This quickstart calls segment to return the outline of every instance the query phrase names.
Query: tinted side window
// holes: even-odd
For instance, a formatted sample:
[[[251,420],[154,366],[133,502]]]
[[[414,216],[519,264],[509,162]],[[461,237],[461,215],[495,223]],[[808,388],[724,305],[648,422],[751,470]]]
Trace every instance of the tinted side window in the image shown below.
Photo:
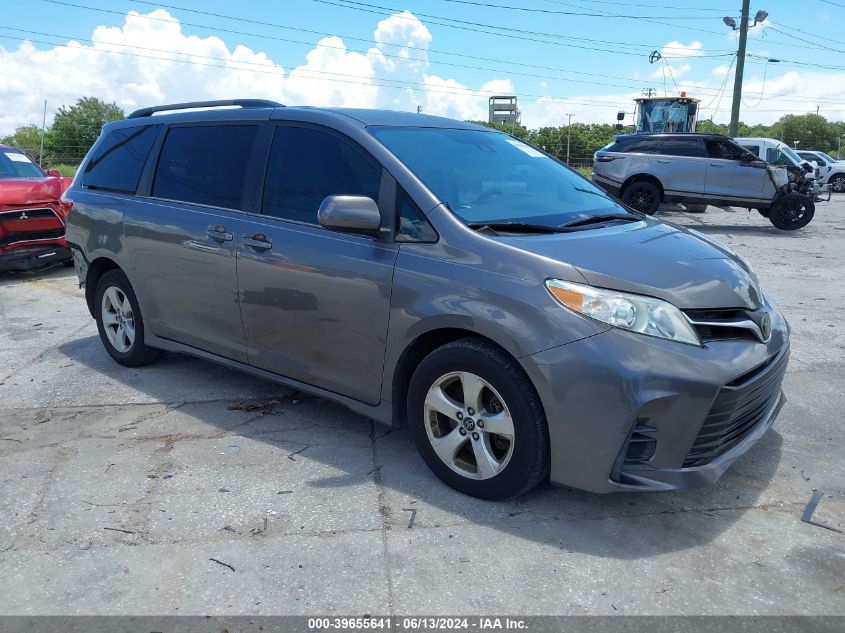
[[[641,153],[652,154],[657,153],[658,148],[661,140],[657,138],[636,138],[622,142],[618,148],[616,147],[611,148],[611,151],[615,151],[631,153]]]
[[[742,148],[735,144],[724,140],[716,139],[709,139],[704,142],[707,148],[708,156],[712,158],[731,160],[738,160],[744,152]]]
[[[361,195],[370,197],[378,202],[381,173],[381,168],[354,145],[333,134],[315,129],[292,127],[278,127],[275,133],[268,162],[264,192],[262,212],[269,215],[311,224],[317,224],[317,212],[324,199],[330,195]]]
[[[258,127],[253,125],[220,125],[215,126],[177,127],[169,130],[161,151],[155,175],[152,196],[166,199],[236,209],[240,208],[247,164],[257,132]]]
[[[760,153],[760,147],[756,145],[752,145],[748,146],[744,146],[745,148],[756,156],[759,157]]]
[[[106,135],[87,164],[82,179],[82,184],[86,187],[126,193],[135,193],[146,160],[159,129],[155,126],[140,126],[113,130]]]
[[[396,230],[396,241],[403,242],[432,242],[437,241],[438,235],[418,207],[403,190],[398,190],[396,198],[397,211]]]
[[[700,138],[691,138],[687,139],[677,138],[666,138],[661,145],[659,153],[663,155],[690,157],[706,157],[704,146]]]

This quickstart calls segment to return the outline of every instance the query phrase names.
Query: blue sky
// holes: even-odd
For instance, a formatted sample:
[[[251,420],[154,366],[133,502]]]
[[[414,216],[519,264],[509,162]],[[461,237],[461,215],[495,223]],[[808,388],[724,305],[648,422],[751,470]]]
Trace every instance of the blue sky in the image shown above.
[[[163,4],[122,0],[70,0],[65,4],[42,0],[0,1],[3,21],[0,35],[0,96],[7,107],[0,117],[0,133],[15,125],[28,123],[48,99],[48,110],[91,93],[133,108],[151,99],[222,96],[225,89],[251,92],[224,96],[273,96],[320,105],[361,105],[410,109],[420,104],[425,111],[452,116],[480,115],[486,108],[486,96],[507,87],[520,96],[524,123],[532,127],[560,123],[570,111],[580,121],[609,121],[616,109],[628,107],[633,96],[646,86],[675,93],[674,81],[703,100],[704,114],[719,121],[728,119],[733,70],[728,71],[737,40],[722,22],[723,15],[739,16],[739,2],[671,2],[667,0],[601,1],[573,0],[372,0],[350,3],[346,0],[232,1],[173,0]],[[841,30],[845,8],[818,0],[752,3],[752,13],[762,8],[769,12],[768,28],[753,29],[748,49],[756,56],[746,63],[746,102],[742,118],[750,122],[774,120],[788,112],[820,111],[831,119],[845,119],[845,37]],[[329,40],[329,54],[346,47],[343,57],[305,61],[327,34],[341,38]],[[129,11],[158,16],[136,28],[147,30],[130,34],[125,18]],[[384,20],[380,59],[372,61],[374,29]],[[273,71],[283,76],[306,64],[299,82],[276,82]],[[249,51],[237,70],[213,67],[238,59],[237,46]],[[107,43],[107,52],[84,56],[92,38]],[[155,61],[178,49],[181,62],[169,63]],[[649,64],[649,52],[660,50],[667,60]],[[82,50],[73,52],[59,45],[74,39]],[[237,20],[192,12],[185,9],[241,18]],[[402,65],[401,56],[425,61]],[[99,27],[113,27],[96,37],[91,34]],[[266,62],[273,68],[252,72]],[[191,62],[204,67],[192,74]],[[600,15],[563,15],[557,11]],[[767,57],[784,60],[766,65]]]

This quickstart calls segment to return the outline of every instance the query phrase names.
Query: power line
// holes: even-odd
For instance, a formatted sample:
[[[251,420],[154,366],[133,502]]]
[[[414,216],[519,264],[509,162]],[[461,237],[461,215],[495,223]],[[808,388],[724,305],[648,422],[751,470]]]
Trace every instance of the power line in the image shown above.
[[[571,44],[560,41],[550,41],[518,36],[513,36],[528,41],[566,47],[576,48],[593,51],[620,54],[642,54],[654,49],[652,44],[637,44],[553,34],[548,35],[560,39],[591,44],[590,46]],[[148,6],[169,8],[228,20],[233,20],[275,28],[303,32],[316,35],[344,37],[349,40],[365,42],[372,46],[372,40],[341,34],[287,26],[282,24],[244,18],[172,5],[140,0],[127,0],[134,3]],[[293,43],[299,43],[313,46],[313,42],[303,42],[280,37],[246,32],[182,21],[182,24],[202,28],[214,29],[225,32]],[[125,17],[125,12],[58,0],[40,0],[47,3],[104,13],[108,13]],[[154,20],[171,23],[180,22],[146,15],[137,15],[143,19]],[[619,47],[629,47],[633,50],[625,50],[602,48],[595,45],[596,43]],[[725,56],[732,53],[723,49],[717,49],[718,55],[705,55],[714,57]],[[474,30],[450,24],[442,24],[438,22],[431,23],[464,30]],[[501,37],[502,33],[487,31],[476,29],[477,32]],[[430,49],[428,51],[440,54],[455,55],[452,53]],[[388,43],[378,43],[382,45],[403,48],[403,45]],[[510,63],[502,60],[487,60],[502,63]],[[402,16],[394,16],[401,19],[409,19]],[[502,29],[506,27],[493,27]]]
[[[627,7],[658,8],[667,9],[688,9],[693,10],[693,7],[679,7],[672,5],[660,5],[652,4],[632,3],[624,1],[598,0],[587,0],[587,4],[600,4],[621,5]],[[733,11],[733,8],[727,9],[695,7],[694,10],[703,11],[710,11],[718,13],[723,13]],[[559,2],[555,2],[552,0],[545,0],[548,2],[555,4],[566,4]]]
[[[769,26],[768,29],[782,34],[793,39],[809,44],[816,48],[841,53],[845,53],[845,49],[839,49],[827,46],[810,41],[793,34],[781,30],[773,26]]]
[[[626,81],[630,81],[630,78],[598,74],[594,73],[536,65],[528,64],[517,62],[453,53],[448,51],[438,51],[430,48],[430,52],[452,56],[460,58],[477,59],[498,63],[502,63],[557,72],[576,74],[592,77],[604,77]],[[197,13],[201,13],[221,18],[238,20],[283,28],[293,28],[293,30],[297,30],[326,35],[330,35],[327,33],[323,33],[306,29],[298,29],[256,20],[252,20],[208,12],[188,9],[172,5],[160,5],[150,2],[144,2],[141,0],[131,0],[141,4],[157,6],[167,6],[172,9],[190,11]],[[313,42],[305,42],[278,37],[245,32],[222,28],[216,30],[237,34],[304,44],[313,46]],[[43,0],[45,1],[72,7],[104,12],[124,16],[123,12],[115,11],[53,0]],[[160,18],[144,15],[135,16],[144,19],[162,21],[170,23],[180,23],[180,20]],[[514,74],[522,74],[526,76],[533,76],[539,78],[554,80],[560,80],[565,78],[559,77],[553,77],[508,71]],[[409,57],[391,55],[387,53],[379,53],[387,57],[392,57],[406,60],[427,61],[429,60]],[[714,89],[691,86],[687,89],[692,89],[702,92],[713,92]],[[187,22],[181,22],[182,24],[202,28],[215,29],[207,25],[195,24]],[[625,85],[605,83],[597,85],[626,88],[630,88],[630,84]],[[791,63],[805,65],[812,67],[825,68],[826,66],[815,64],[810,64],[799,62],[788,62]],[[451,64],[447,62],[440,61],[436,63],[460,67],[469,67],[465,64]],[[340,46],[336,47],[324,44],[320,44],[323,46],[351,51],[356,50]],[[501,69],[493,69],[469,66],[471,68],[495,72]],[[177,51],[163,51],[160,49],[153,49],[168,54],[184,54]],[[250,62],[242,62],[234,60],[224,60],[230,63],[250,64]],[[599,82],[588,82],[580,81],[569,78],[569,81],[583,83],[595,84]],[[548,100],[567,100],[566,98],[560,97],[548,97]],[[371,40],[365,40],[348,36],[341,36],[350,39],[371,42]],[[821,98],[817,100],[839,102],[839,100],[825,98]],[[54,42],[40,42],[48,45],[57,46],[62,46]],[[300,72],[308,72],[326,74],[321,71],[311,71],[306,69]],[[786,95],[770,94],[770,96],[781,96],[787,98],[794,95]],[[395,82],[400,81],[387,78],[383,80]],[[684,84],[675,82],[679,89]],[[65,37],[57,35],[48,35],[52,37]],[[392,46],[402,46],[400,45],[383,43]],[[842,67],[829,67],[834,69],[838,69]],[[366,53],[369,51],[359,51],[358,52]],[[114,44],[118,47],[124,45]],[[470,89],[462,89],[466,91],[470,91]],[[464,92],[455,94],[466,94]],[[22,39],[20,38],[10,38],[13,39]],[[394,86],[384,86],[387,87],[396,87]],[[798,101],[804,101],[799,98]]]
[[[327,75],[345,77],[343,79],[307,76],[303,79],[322,79],[328,82],[374,86],[395,89],[405,89],[410,85],[422,86],[418,90],[424,93],[432,93],[453,94],[463,96],[494,96],[497,92],[488,90],[473,90],[469,88],[450,87],[447,89],[429,84],[384,78],[378,79],[367,77],[313,70],[303,70],[310,75]],[[248,68],[234,68],[227,65],[198,63],[185,60],[158,57],[133,53],[125,51],[111,51],[94,48],[86,48],[84,52],[94,52],[100,54],[116,54],[140,58],[152,59],[177,63],[184,63],[206,67],[214,67],[232,71],[243,71],[279,75],[278,71],[273,71]],[[520,98],[534,102],[568,103],[573,105],[618,107],[618,102],[601,101],[594,99],[586,101],[565,97],[558,97],[547,95],[538,95],[529,93]],[[79,47],[35,40],[28,40],[79,51]],[[791,112],[795,109],[785,109],[759,110],[757,112]],[[26,41],[25,39],[0,34],[0,38]],[[354,81],[349,77],[362,79],[366,81]],[[824,108],[825,112],[838,110]]]
[[[440,0],[444,2],[482,7],[489,9],[504,9],[531,13],[552,14],[570,16],[593,17],[607,17],[645,20],[654,18],[671,19],[687,19],[710,20],[714,18],[711,16],[704,17],[692,16],[668,16],[664,15],[656,16],[630,15],[611,14],[607,12],[591,13],[547,9],[532,7],[524,7],[509,5],[504,5],[474,0]]]
[[[86,42],[96,45],[153,52],[171,56],[196,58],[216,62],[225,62],[225,64],[201,64],[185,59],[136,54],[124,51],[89,48],[83,50],[104,53],[110,53],[178,63],[194,64],[209,67],[215,67],[240,71],[263,72],[264,74],[281,75],[282,73],[276,66],[285,66],[276,62],[264,63],[210,56],[182,51],[130,45],[118,42],[97,41],[86,38],[62,34],[48,33],[10,27],[0,27],[0,29],[44,36],[53,38]],[[371,81],[390,82],[429,88],[429,84],[385,77],[374,81],[370,76],[355,75],[303,68],[296,69],[300,76],[304,73],[322,75],[349,77]],[[638,84],[620,84],[572,79],[568,78],[569,82],[629,89],[639,88]],[[27,40],[46,45],[68,47],[60,42],[50,42],[28,38],[19,38],[0,34],[0,37],[22,41]],[[565,97],[546,97],[542,95],[524,95],[541,99],[571,101]],[[451,94],[478,93],[470,88],[460,88],[461,92],[451,92]],[[530,76],[542,79],[559,80],[564,78],[526,74]],[[359,84],[376,85],[393,88],[398,86],[380,84],[369,84],[365,82],[350,82]],[[712,92],[714,90],[700,87],[696,89],[700,93]],[[682,88],[672,75],[672,80],[679,92]],[[250,68],[253,66],[267,70],[261,70]],[[627,78],[617,77],[618,79],[627,80]],[[825,97],[816,100],[824,101]],[[493,71],[496,69],[481,69]]]
[[[161,53],[169,55],[184,56],[223,62],[230,64],[275,68],[277,62],[263,63],[219,57],[215,57],[175,50],[170,50],[98,40],[63,34],[48,33],[10,27],[0,26],[0,29],[67,40],[72,40],[86,42],[96,45],[103,45]],[[580,83],[590,85],[597,85],[595,80],[581,80],[568,77],[557,77],[528,73],[509,71],[510,74],[555,81],[564,80],[571,83]],[[604,82],[598,85],[628,89],[637,89],[640,85],[635,83],[621,84]],[[444,62],[437,62],[462,68],[470,68],[492,72],[498,72],[498,69],[469,66],[462,64],[451,64]],[[618,79],[625,81],[631,81],[625,77],[598,75],[576,71],[570,71],[560,70],[565,72]],[[50,45],[61,45],[61,42],[44,42],[40,40],[30,40],[35,42]],[[152,57],[158,59],[169,61],[181,61],[166,57]],[[331,48],[345,50],[355,50],[342,47],[328,47]],[[409,59],[399,56],[390,56],[395,58],[404,60]],[[427,61],[423,58],[416,61]],[[13,37],[9,39],[24,39]],[[102,51],[106,52],[119,52],[117,51]],[[286,66],[295,66],[290,63]],[[351,76],[344,73],[342,76]]]
[[[845,44],[845,41],[841,40],[837,40],[827,36],[813,33],[787,25],[772,21],[770,18],[767,18],[767,22],[788,30],[795,31],[813,37],[841,44]]]
[[[505,26],[501,26],[462,20],[418,12],[414,12],[414,15],[428,18],[431,23],[454,28],[460,28],[464,30],[479,31],[472,26],[497,29],[505,33],[492,33],[496,35],[507,35],[512,38],[523,39],[529,38],[514,36],[512,32],[521,30]],[[402,13],[400,9],[350,0],[333,1],[329,0],[310,0],[313,2],[330,5],[353,10],[381,15],[392,15]],[[679,25],[654,20],[650,18],[642,18],[642,20],[677,28]],[[722,35],[718,32],[690,27],[684,27],[688,29],[711,34]],[[559,35],[539,32],[529,31],[529,33],[546,37],[560,37]],[[457,24],[450,24],[442,22],[435,22],[431,20],[447,20]],[[600,17],[613,17],[613,15],[597,16]],[[394,16],[402,19],[401,15]]]

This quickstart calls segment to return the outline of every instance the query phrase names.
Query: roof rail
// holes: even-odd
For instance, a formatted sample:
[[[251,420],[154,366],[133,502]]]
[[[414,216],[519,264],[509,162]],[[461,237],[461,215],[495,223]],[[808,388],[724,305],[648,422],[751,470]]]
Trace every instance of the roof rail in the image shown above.
[[[232,106],[238,106],[242,108],[268,108],[283,107],[283,104],[271,100],[255,99],[234,99],[230,100],[213,100],[171,104],[142,108],[135,111],[128,115],[128,119],[148,117],[157,112],[202,108]]]

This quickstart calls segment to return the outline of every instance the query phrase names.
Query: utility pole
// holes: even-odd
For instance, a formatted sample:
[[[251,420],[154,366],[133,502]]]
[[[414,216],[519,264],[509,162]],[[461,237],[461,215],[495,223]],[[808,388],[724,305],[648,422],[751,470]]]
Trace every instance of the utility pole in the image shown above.
[[[735,79],[733,90],[733,98],[729,131],[729,136],[736,137],[738,132],[738,127],[741,99],[743,78],[747,39],[750,4],[750,0],[743,0],[739,30],[739,46],[737,55]]]
[[[574,114],[567,114],[568,119],[567,128],[567,143],[566,160],[566,164],[569,165],[570,159],[570,151],[571,129],[571,119]]]
[[[43,159],[44,141],[46,122],[46,117],[47,101],[45,98],[43,113],[41,133],[40,143],[39,160],[39,167],[43,166]]]

